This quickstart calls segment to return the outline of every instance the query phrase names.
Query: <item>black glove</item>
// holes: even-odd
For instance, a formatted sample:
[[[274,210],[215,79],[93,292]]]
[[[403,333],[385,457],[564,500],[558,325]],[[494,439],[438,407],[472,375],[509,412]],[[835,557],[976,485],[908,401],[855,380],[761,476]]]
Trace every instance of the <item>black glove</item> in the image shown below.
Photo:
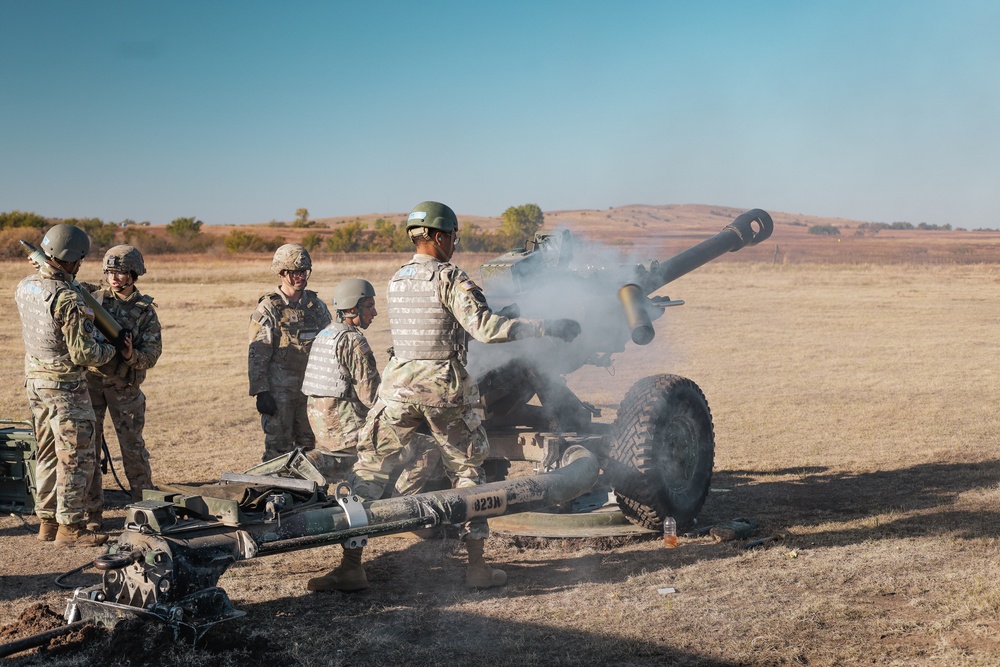
[[[581,326],[577,321],[570,319],[559,319],[555,320],[544,320],[542,326],[542,335],[545,336],[557,337],[567,342],[574,340],[581,332]]]
[[[269,391],[263,391],[256,395],[256,408],[259,413],[271,416],[275,415],[277,411],[277,406],[274,398]]]
[[[126,345],[126,337],[131,335],[130,331],[122,328],[117,336],[114,340],[110,341],[115,348],[117,352],[121,353],[125,349]]]
[[[519,307],[516,303],[512,303],[495,312],[496,315],[510,319],[519,318],[520,316],[520,311]]]

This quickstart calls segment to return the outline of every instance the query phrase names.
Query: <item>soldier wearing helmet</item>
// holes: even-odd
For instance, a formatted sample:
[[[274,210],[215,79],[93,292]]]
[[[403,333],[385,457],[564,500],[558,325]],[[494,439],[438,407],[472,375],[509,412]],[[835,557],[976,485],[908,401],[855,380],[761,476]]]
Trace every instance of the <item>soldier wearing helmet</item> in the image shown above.
[[[540,321],[505,317],[491,310],[479,286],[463,271],[450,262],[459,241],[459,222],[452,208],[438,202],[426,201],[416,206],[408,217],[407,231],[417,250],[413,258],[396,272],[388,286],[388,310],[394,353],[383,372],[378,404],[365,424],[392,437],[362,438],[354,471],[356,492],[368,499],[380,498],[391,472],[405,454],[418,427],[429,427],[449,477],[456,487],[470,487],[484,482],[483,464],[489,452],[488,440],[475,407],[480,401],[478,386],[465,367],[469,336],[483,343],[497,343],[529,337],[553,336],[570,342],[580,331],[579,324],[571,320]],[[482,555],[489,528],[485,520],[474,520],[464,525],[463,536],[468,552],[467,587],[487,588],[506,584],[506,573],[489,567]],[[361,580],[360,549],[356,555],[346,553],[338,577],[348,582]]]
[[[284,244],[275,251],[271,266],[282,282],[274,290],[263,295],[250,319],[248,362],[249,394],[255,397],[265,437],[265,449],[262,460],[266,461],[299,448],[309,451],[315,447],[315,438],[307,418],[306,398],[301,389],[310,347],[317,334],[333,321],[330,312],[314,291],[306,289],[312,266],[310,255],[304,246],[296,244]]]
[[[25,355],[25,384],[37,442],[35,510],[40,520],[38,539],[62,546],[99,546],[108,540],[108,534],[88,530],[85,521],[85,493],[96,464],[94,445],[95,413],[87,390],[86,367],[106,365],[119,353],[123,356],[131,353],[131,339],[126,331],[113,344],[97,338],[93,310],[85,305],[76,275],[90,248],[90,241],[84,231],[72,225],[60,224],[48,230],[40,244],[47,261],[38,266],[38,272],[23,279],[16,288],[15,296],[21,320]]]
[[[316,445],[326,451],[350,454],[356,453],[357,435],[377,395],[379,375],[374,356],[363,332],[377,315],[374,287],[368,281],[354,278],[339,283],[334,290],[335,320],[317,335],[311,346],[301,391],[307,396],[307,411],[309,423],[316,437]]]
[[[334,291],[335,321],[318,334],[311,347],[301,392],[307,396],[307,410],[310,425],[316,437],[317,449],[310,453],[310,458],[330,481],[346,479],[357,454],[359,434],[363,433],[367,415],[376,402],[380,379],[376,361],[364,333],[378,313],[375,304],[375,288],[366,280],[354,278],[339,282]],[[417,471],[401,474],[395,484],[396,494],[403,495],[419,492],[435,469],[440,458],[434,445],[426,436],[418,435],[413,442],[414,451],[407,459],[420,459],[424,465]],[[347,576],[340,567],[325,575],[309,580],[308,590],[357,590],[368,587],[364,570],[358,567],[348,570]],[[348,550],[345,561],[361,553]],[[332,459],[336,464],[326,463]]]
[[[88,391],[96,414],[97,437],[95,441],[96,456],[100,461],[105,413],[110,413],[121,451],[122,463],[133,501],[142,500],[142,490],[153,488],[149,454],[143,438],[146,398],[141,389],[147,370],[155,365],[162,351],[161,329],[152,296],[141,294],[134,283],[146,272],[141,251],[130,245],[118,245],[107,250],[102,263],[104,282],[91,290],[94,297],[124,330],[130,332],[133,341],[129,356],[121,355],[104,365],[90,368],[87,374]],[[102,474],[98,466],[88,486],[86,506],[88,529],[99,529],[102,524],[103,503]]]

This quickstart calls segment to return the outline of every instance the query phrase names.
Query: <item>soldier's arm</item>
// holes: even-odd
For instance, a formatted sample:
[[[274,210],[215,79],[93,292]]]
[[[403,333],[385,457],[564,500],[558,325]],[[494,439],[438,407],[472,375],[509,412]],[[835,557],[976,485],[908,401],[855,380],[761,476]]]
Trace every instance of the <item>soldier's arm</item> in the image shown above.
[[[151,303],[143,312],[143,316],[139,320],[137,333],[133,340],[133,355],[125,362],[139,371],[153,367],[162,353],[161,327],[154,307]]]
[[[322,300],[317,297],[316,302],[321,311],[320,326],[320,331],[332,323],[333,319],[332,315],[327,305]]]
[[[71,361],[78,366],[96,367],[104,364],[113,359],[116,353],[114,346],[109,343],[99,343],[95,338],[95,328],[92,313],[88,314],[88,310],[79,294],[68,289],[59,293],[53,308],[54,319],[61,327]]]
[[[465,330],[475,339],[484,343],[497,343],[540,335],[540,322],[518,318],[509,318],[496,314],[490,309],[481,289],[460,269],[451,267],[442,271],[439,283],[442,301]]]
[[[249,335],[248,363],[249,391],[250,395],[255,395],[264,391],[270,391],[269,378],[269,370],[274,348],[276,323],[273,316],[265,306],[267,301],[263,300],[251,316]]]
[[[370,409],[375,403],[380,382],[380,377],[374,356],[366,339],[362,336],[348,336],[344,335],[338,347],[343,347],[343,354],[338,349],[338,358],[342,359],[350,374],[353,382],[354,391],[360,401]]]

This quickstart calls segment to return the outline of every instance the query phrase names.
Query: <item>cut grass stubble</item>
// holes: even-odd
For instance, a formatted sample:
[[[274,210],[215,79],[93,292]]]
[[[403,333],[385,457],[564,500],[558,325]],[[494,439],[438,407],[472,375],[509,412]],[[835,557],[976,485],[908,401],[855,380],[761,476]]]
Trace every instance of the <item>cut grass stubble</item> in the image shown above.
[[[636,542],[608,551],[586,546],[530,548],[498,535],[491,538],[490,557],[507,569],[512,583],[503,590],[471,593],[460,587],[463,551],[447,541],[374,540],[369,550],[370,592],[350,596],[306,594],[305,580],[336,565],[340,548],[330,547],[254,560],[233,567],[220,582],[249,617],[227,632],[269,632],[300,664],[388,664],[395,661],[495,664],[782,664],[989,664],[996,657],[1000,586],[997,582],[1000,465],[995,454],[1000,384],[996,370],[1000,274],[995,266],[825,266],[726,263],[704,267],[662,290],[687,302],[658,320],[655,342],[617,355],[613,370],[588,367],[568,377],[571,389],[603,410],[601,421],[610,421],[629,386],[647,374],[674,373],[690,377],[703,389],[713,413],[717,437],[716,474],[701,524],[742,516],[760,519],[762,534],[783,533],[784,540],[752,552],[698,538],[669,551],[655,542]],[[243,470],[259,460],[263,445],[246,378],[247,319],[258,298],[274,281],[263,264],[154,262],[138,286],[155,297],[164,331],[164,354],[144,385],[149,404],[146,434],[157,482],[213,481],[224,470]],[[7,592],[0,595],[0,617],[9,622],[39,597],[59,609],[64,594],[49,587],[50,573],[74,568],[80,558],[49,550],[8,520],[0,524],[0,555]],[[337,281],[357,274],[377,285],[380,316],[367,334],[381,366],[389,340],[383,287],[403,256],[360,261],[318,262],[309,285],[328,301]],[[0,361],[0,394],[10,418],[26,418],[19,323],[11,294],[27,265],[7,262],[0,271],[11,316],[0,322],[0,340],[9,352]],[[660,596],[663,585],[678,592]]]

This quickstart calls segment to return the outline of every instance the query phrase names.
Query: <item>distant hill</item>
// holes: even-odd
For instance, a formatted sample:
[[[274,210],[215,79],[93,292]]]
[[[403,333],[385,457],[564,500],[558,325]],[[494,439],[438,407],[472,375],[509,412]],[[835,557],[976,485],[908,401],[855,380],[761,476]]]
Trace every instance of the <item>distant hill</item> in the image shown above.
[[[771,238],[758,246],[725,256],[718,261],[812,262],[837,263],[1000,263],[1000,231],[893,229],[874,230],[870,222],[768,210],[775,224],[775,231]],[[717,233],[745,210],[731,207],[694,204],[651,205],[632,204],[600,210],[586,209],[545,211],[545,230],[568,228],[576,235],[607,245],[629,248],[632,256],[637,248],[650,259],[664,259]],[[316,226],[308,229],[288,226],[273,228],[273,233],[292,243],[311,231],[322,234],[346,223],[358,220],[370,227],[378,217],[397,223],[406,220],[406,213],[374,213],[362,216],[347,216],[315,219]],[[458,212],[462,226],[474,224],[485,230],[499,229],[501,217],[468,216]],[[231,227],[205,226],[205,232],[227,234]],[[251,225],[257,233],[267,236],[271,230],[265,225]],[[840,232],[830,234],[809,233],[814,228]]]
[[[752,261],[772,263],[964,263],[1000,263],[1000,231],[933,230],[925,229],[880,229],[874,223],[769,210],[776,227],[771,238],[757,246],[723,256],[716,261]],[[578,237],[618,249],[631,260],[664,259],[718,233],[745,210],[730,207],[694,204],[652,205],[634,204],[599,210],[546,210],[543,232],[567,227]],[[279,243],[300,242],[311,233],[319,237],[318,254],[324,254],[324,241],[341,226],[357,221],[370,230],[379,218],[398,224],[406,220],[406,213],[373,213],[360,216],[345,216],[311,219],[308,227],[297,227],[288,221],[237,226],[203,225],[202,235],[219,240],[235,230],[249,232],[268,241],[272,248]],[[490,232],[501,227],[501,218],[464,215],[458,211],[461,224],[466,230],[472,224]],[[142,228],[152,242],[166,237],[164,224]],[[221,243],[212,243],[214,257],[226,256]],[[22,251],[14,240],[10,257],[21,257]],[[144,252],[173,252],[153,250],[153,243],[145,246]]]

